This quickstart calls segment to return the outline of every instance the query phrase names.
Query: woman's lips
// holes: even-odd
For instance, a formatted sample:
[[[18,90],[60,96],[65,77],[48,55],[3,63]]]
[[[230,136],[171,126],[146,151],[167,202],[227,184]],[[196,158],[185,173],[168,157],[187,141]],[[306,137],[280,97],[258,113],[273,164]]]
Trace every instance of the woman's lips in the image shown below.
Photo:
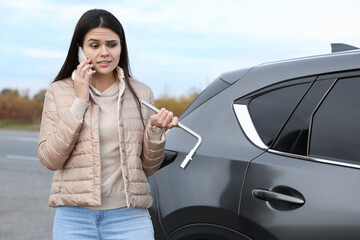
[[[111,63],[111,61],[100,61],[99,60],[98,65],[102,67],[106,67],[110,65]]]

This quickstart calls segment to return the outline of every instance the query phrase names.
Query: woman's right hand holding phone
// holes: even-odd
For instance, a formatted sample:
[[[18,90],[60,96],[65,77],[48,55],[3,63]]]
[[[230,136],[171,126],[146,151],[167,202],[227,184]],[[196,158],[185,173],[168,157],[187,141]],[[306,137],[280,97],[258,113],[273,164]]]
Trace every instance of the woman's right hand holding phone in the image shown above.
[[[76,75],[74,80],[75,84],[76,97],[85,102],[89,102],[89,86],[92,76],[96,71],[91,69],[94,65],[90,64],[90,60],[86,60],[82,59],[80,64],[77,66],[77,70]]]

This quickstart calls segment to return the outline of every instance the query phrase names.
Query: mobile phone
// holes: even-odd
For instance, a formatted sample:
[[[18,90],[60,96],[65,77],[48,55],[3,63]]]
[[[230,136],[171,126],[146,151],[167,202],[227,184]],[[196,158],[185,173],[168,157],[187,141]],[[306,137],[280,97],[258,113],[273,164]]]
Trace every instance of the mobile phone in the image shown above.
[[[80,64],[81,62],[82,57],[84,60],[87,60],[87,56],[86,58],[85,54],[80,46],[79,45],[78,52],[78,58]]]
[[[81,63],[81,59],[87,60],[87,58],[84,52],[80,46],[78,48],[78,57],[79,63]],[[90,70],[85,71],[87,72]]]

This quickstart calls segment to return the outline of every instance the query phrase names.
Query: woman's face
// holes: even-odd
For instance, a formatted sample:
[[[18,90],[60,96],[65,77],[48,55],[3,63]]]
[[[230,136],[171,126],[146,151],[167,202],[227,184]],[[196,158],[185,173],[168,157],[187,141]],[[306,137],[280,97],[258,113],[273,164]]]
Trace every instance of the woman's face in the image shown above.
[[[84,38],[83,49],[86,57],[92,61],[90,62],[94,65],[93,69],[97,72],[94,74],[105,75],[112,74],[114,69],[117,67],[120,59],[121,48],[119,36],[113,31],[111,29],[98,27],[91,30],[86,34]]]

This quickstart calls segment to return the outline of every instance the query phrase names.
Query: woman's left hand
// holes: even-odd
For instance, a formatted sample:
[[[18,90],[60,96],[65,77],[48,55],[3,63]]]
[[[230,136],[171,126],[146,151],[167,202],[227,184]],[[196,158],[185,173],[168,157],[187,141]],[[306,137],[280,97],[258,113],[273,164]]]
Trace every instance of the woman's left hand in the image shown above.
[[[178,117],[174,117],[172,112],[165,109],[165,108],[161,108],[159,112],[151,116],[148,122],[148,124],[150,128],[157,127],[165,129],[165,131],[172,128],[177,126],[178,124]]]

